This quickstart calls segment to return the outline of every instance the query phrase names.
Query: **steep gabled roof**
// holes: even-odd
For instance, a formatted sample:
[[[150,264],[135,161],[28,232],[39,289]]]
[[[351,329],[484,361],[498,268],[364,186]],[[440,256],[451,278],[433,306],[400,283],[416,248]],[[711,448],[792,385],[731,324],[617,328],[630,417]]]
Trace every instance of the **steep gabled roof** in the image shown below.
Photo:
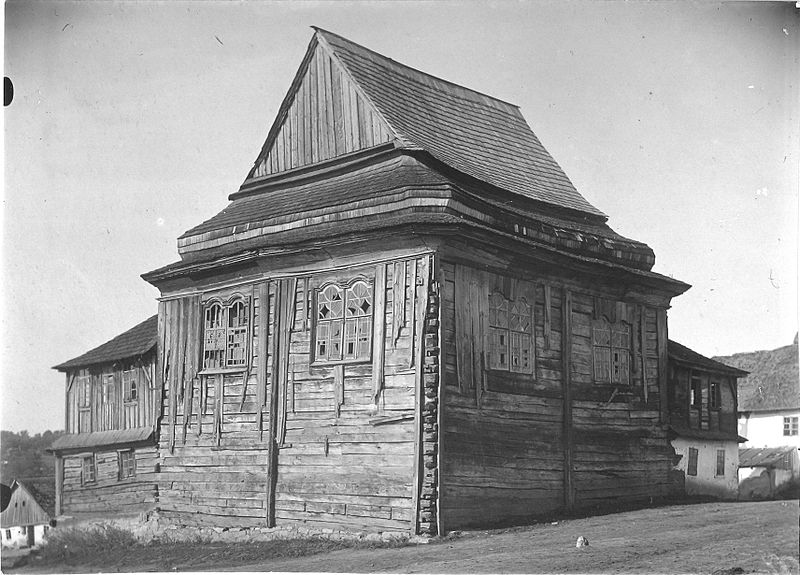
[[[684,364],[711,372],[720,373],[737,377],[745,377],[748,372],[724,364],[702,355],[672,340],[668,340],[668,357],[670,361],[676,361]]]
[[[798,347],[796,339],[793,344],[775,349],[742,353],[714,358],[724,364],[748,371],[750,375],[738,381],[738,411],[770,411],[800,408],[800,373],[798,369]]]
[[[70,369],[109,362],[139,356],[149,351],[155,347],[157,341],[158,323],[158,316],[154,315],[146,320],[107,342],[77,357],[52,367],[62,372]]]
[[[330,32],[315,27],[316,31],[304,60],[263,147],[243,187],[259,174],[259,168],[279,141],[281,125],[286,119],[286,111],[291,107],[306,84],[303,75],[325,73],[325,67],[315,55],[319,46],[333,62],[325,64],[344,76],[340,82],[352,82],[349,95],[344,91],[357,117],[367,117],[374,134],[367,134],[370,143],[376,144],[394,139],[396,146],[425,151],[452,168],[484,182],[547,204],[579,212],[588,217],[603,220],[605,215],[583,198],[530,128],[516,106],[413,69]],[[320,121],[333,115],[322,106],[308,108],[307,87],[299,99],[305,98],[304,109]],[[289,126],[292,137],[305,137],[315,129],[301,123],[300,128]],[[331,139],[317,136],[324,157],[333,156],[328,152],[336,144]],[[319,91],[331,92],[331,87],[321,82]]]
[[[12,494],[8,505],[4,511],[0,512],[0,527],[4,529],[18,526],[39,525],[49,523],[50,517],[41,504],[36,498],[34,494],[41,495],[33,489],[19,481],[15,481],[12,485]]]

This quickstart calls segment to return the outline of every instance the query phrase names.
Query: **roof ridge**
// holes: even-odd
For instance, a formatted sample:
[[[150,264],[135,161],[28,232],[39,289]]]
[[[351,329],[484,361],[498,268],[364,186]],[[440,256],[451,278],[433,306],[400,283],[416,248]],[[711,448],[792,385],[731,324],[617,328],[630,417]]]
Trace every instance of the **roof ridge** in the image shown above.
[[[315,32],[323,34],[333,36],[345,42],[368,52],[399,67],[427,77],[437,81],[445,83],[470,93],[493,100],[516,109],[520,111],[520,106],[508,101],[457,83],[423,71],[393,59],[340,35],[317,26],[312,25],[311,27]],[[468,98],[461,97],[461,99],[468,100]]]

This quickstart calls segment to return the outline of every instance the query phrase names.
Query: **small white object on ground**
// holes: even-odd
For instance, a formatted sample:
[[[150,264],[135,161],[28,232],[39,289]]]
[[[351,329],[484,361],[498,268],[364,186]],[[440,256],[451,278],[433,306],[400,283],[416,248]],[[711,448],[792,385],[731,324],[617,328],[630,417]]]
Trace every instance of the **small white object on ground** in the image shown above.
[[[576,548],[586,547],[589,546],[589,539],[583,536],[579,536],[577,539],[576,544]]]

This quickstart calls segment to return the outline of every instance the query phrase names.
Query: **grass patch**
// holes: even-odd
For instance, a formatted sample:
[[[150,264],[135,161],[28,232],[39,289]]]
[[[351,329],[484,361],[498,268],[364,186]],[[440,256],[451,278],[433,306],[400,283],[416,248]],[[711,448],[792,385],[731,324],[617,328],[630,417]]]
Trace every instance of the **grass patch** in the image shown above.
[[[111,526],[97,526],[93,528],[52,530],[46,543],[37,554],[36,564],[43,566],[54,566],[92,568],[100,568],[104,571],[140,571],[153,569],[158,571],[203,569],[210,565],[221,565],[232,566],[259,563],[263,561],[266,565],[270,560],[296,558],[345,549],[377,549],[402,547],[408,545],[406,540],[377,541],[351,540],[336,541],[315,537],[248,542],[215,542],[206,540],[180,541],[164,538],[144,543],[137,541],[129,531]]]

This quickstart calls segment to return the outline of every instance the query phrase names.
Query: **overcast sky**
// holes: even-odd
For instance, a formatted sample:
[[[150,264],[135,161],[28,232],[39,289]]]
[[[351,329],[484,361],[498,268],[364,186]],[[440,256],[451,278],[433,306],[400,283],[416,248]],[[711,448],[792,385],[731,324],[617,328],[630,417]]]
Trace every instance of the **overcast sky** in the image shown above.
[[[93,348],[155,313],[158,292],[138,276],[177,259],[176,239],[181,233],[222,209],[250,169],[317,25],[416,68],[519,105],[529,124],[583,195],[606,214],[615,231],[649,244],[656,253],[655,270],[693,284],[692,290],[674,300],[669,315],[669,336],[706,355],[773,348],[790,343],[797,329],[798,63],[800,29],[795,3],[547,2],[369,2],[365,3],[179,2],[9,2],[5,4],[5,73],[15,84],[15,100],[5,111],[5,194],[3,209],[2,429],[37,431],[63,428],[64,377],[50,367]]]

